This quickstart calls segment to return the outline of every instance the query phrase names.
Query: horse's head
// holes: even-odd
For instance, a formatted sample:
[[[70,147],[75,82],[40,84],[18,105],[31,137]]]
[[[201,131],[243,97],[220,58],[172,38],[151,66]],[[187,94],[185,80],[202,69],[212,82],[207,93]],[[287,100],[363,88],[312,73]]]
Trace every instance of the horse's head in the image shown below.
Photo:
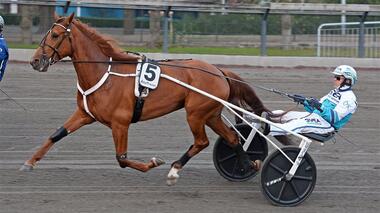
[[[68,17],[59,18],[55,13],[55,22],[50,29],[45,35],[39,45],[31,59],[30,63],[34,69],[40,72],[46,72],[49,66],[57,62],[63,58],[67,56],[71,56],[73,51],[72,47],[71,38],[71,29],[70,29],[72,21],[73,21],[74,13],[73,13]]]

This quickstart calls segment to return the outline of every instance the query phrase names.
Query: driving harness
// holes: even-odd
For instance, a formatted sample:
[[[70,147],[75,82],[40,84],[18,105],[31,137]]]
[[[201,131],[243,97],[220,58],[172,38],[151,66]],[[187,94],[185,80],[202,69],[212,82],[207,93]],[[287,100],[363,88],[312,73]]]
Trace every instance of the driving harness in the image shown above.
[[[151,64],[158,67],[158,65],[155,61],[148,59],[144,56],[138,60],[136,68],[136,73],[124,74],[113,72],[111,70],[112,61],[112,57],[109,58],[109,64],[107,70],[99,81],[93,86],[85,91],[82,88],[77,81],[77,87],[78,91],[82,94],[84,106],[86,113],[96,120],[95,116],[91,113],[88,106],[87,97],[99,89],[106,81],[110,75],[115,75],[121,77],[135,77],[135,93],[136,99],[132,118],[131,123],[135,123],[139,121],[141,116],[144,104],[144,98],[148,96],[149,92],[149,89],[153,89],[142,85],[140,82],[143,65],[146,63]],[[158,77],[159,79],[159,74]]]

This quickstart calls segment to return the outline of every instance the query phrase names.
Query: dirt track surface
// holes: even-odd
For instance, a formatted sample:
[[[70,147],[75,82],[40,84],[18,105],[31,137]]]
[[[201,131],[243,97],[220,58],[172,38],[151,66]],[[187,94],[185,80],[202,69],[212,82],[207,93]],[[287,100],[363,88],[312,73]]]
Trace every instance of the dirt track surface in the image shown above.
[[[28,64],[16,64],[10,63],[4,81],[0,85],[3,90],[29,110],[24,111],[0,92],[0,212],[188,212],[319,212],[380,212],[380,113],[379,72],[375,70],[359,70],[359,83],[356,88],[359,104],[359,108],[352,121],[339,133],[357,145],[348,144],[342,137],[337,136],[335,145],[330,142],[324,146],[314,143],[309,150],[317,166],[318,175],[316,187],[308,200],[294,208],[274,207],[266,200],[260,190],[259,176],[247,182],[230,182],[222,178],[213,166],[212,157],[212,149],[217,136],[209,130],[210,146],[189,162],[181,173],[177,185],[170,187],[166,186],[166,177],[170,164],[181,156],[192,143],[192,137],[188,128],[183,110],[168,115],[161,118],[133,125],[130,130],[128,157],[147,161],[155,155],[162,158],[168,163],[145,174],[129,169],[120,169],[116,163],[111,132],[107,127],[97,123],[84,127],[56,144],[34,171],[28,173],[17,171],[23,163],[43,141],[58,128],[76,108],[76,75],[71,65],[56,65],[47,73],[36,73]],[[269,68],[232,68],[250,82],[263,86],[278,88],[287,92],[319,97],[327,93],[331,88],[331,76],[328,69],[308,68],[289,69]],[[295,105],[282,97],[256,89],[259,96],[270,109],[286,109]]]

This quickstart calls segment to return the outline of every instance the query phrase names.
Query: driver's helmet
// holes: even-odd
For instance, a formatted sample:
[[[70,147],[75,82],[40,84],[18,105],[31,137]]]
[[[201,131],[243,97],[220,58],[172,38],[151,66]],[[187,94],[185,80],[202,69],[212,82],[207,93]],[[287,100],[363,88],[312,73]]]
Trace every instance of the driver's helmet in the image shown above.
[[[358,79],[356,70],[352,67],[347,65],[339,65],[341,66],[336,67],[334,71],[332,73],[335,75],[339,75],[343,76],[347,79],[350,79],[351,81],[351,85],[352,87],[356,83]]]
[[[2,16],[0,16],[0,32],[1,32],[5,24],[4,20]]]

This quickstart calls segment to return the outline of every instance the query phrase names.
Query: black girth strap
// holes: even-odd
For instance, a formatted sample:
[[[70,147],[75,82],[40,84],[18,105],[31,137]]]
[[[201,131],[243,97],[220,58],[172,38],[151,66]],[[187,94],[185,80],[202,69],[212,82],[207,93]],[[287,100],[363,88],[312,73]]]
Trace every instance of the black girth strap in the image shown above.
[[[140,97],[137,97],[136,100],[133,114],[132,121],[130,122],[134,123],[138,122],[140,119],[142,112],[142,111],[144,104],[144,99]]]
[[[141,116],[145,100],[141,97],[139,97],[136,98],[136,100],[133,115],[131,122],[131,123],[135,123],[139,121]],[[150,63],[155,64],[158,66],[158,64],[155,60],[149,59],[144,56],[143,59],[142,64],[146,63],[146,62]],[[142,92],[143,94],[144,89],[149,89],[142,87],[139,83],[138,87],[139,93],[140,91],[140,96],[141,96]],[[141,71],[140,74],[141,76]]]

